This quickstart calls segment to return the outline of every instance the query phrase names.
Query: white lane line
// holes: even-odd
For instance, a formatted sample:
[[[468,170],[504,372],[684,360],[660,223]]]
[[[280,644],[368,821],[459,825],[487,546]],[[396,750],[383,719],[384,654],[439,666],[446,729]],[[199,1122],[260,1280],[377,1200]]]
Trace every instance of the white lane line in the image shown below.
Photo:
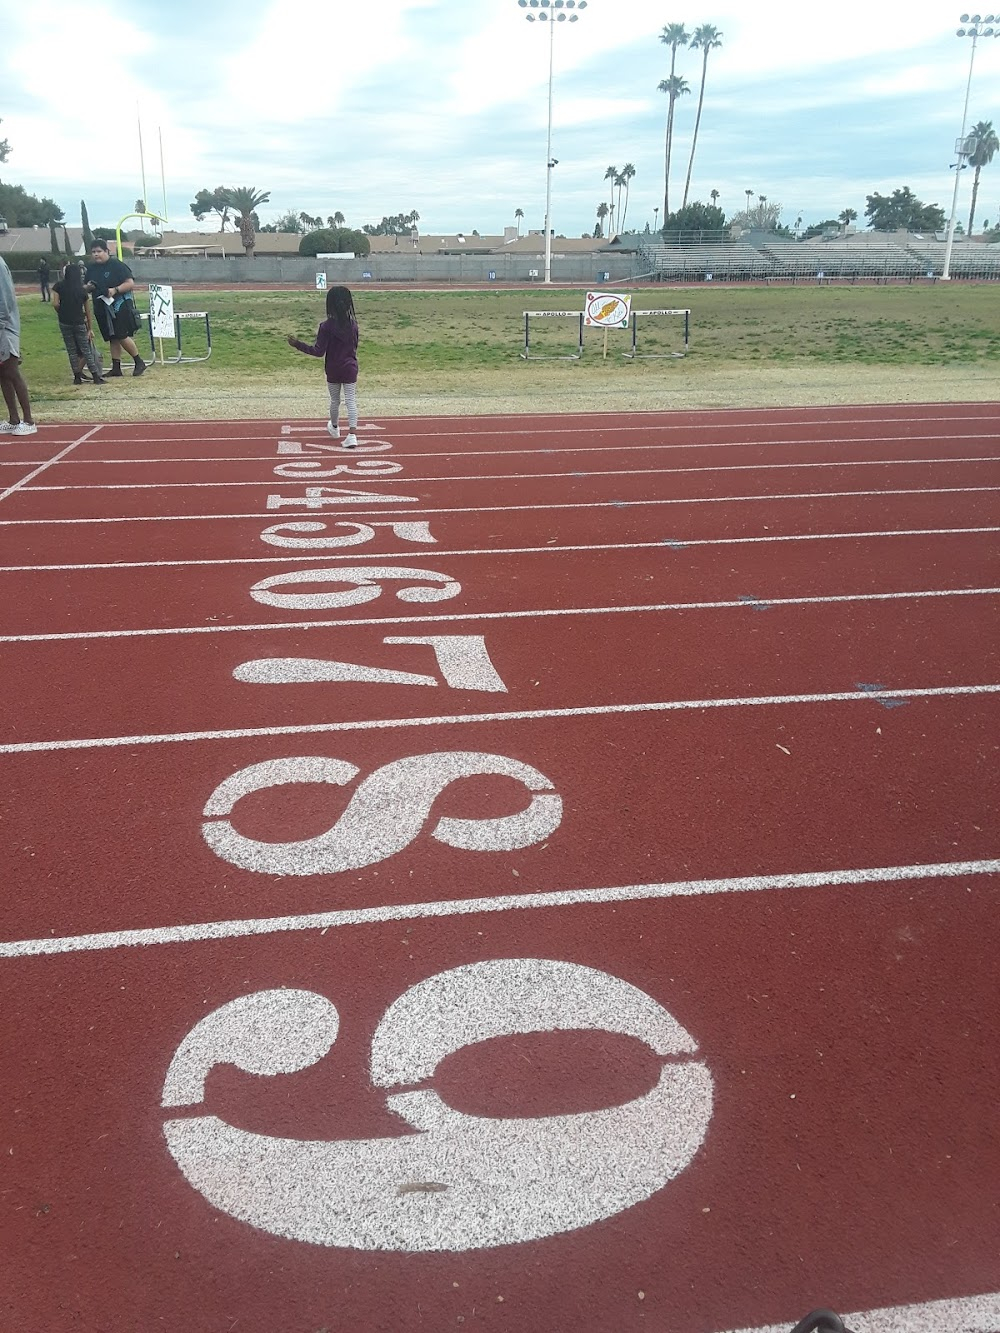
[[[654,883],[600,888],[539,892],[328,911],[315,913],[102,932],[81,935],[20,940],[0,943],[0,959],[256,936],[303,930],[325,930],[384,922],[611,903],[787,889],[821,889],[1000,874],[1000,858],[927,864]]]
[[[1000,1328],[1000,1292],[957,1298],[929,1301],[911,1305],[879,1308],[842,1314],[842,1322],[855,1333],[996,1333]],[[787,1333],[796,1321],[796,1316],[792,1315],[780,1324],[741,1330],[737,1333]]]
[[[0,502],[5,500],[14,493],[23,489],[45,489],[28,487],[28,483],[47,469],[57,463],[71,451],[86,442],[101,429],[100,425],[93,427],[85,434],[64,447],[61,451],[51,458],[37,466],[34,470],[0,493]]]
[[[788,447],[904,443],[941,441],[950,443],[979,439],[997,441],[996,431],[955,435],[927,435],[836,437],[766,441],[752,439],[715,442],[594,445],[583,445],[505,450],[482,450],[459,448],[430,451],[408,451],[397,454],[397,459],[472,457],[504,458],[508,457],[586,453],[612,453],[619,455],[625,452],[722,449],[759,447],[776,449]],[[205,464],[243,462],[292,461],[288,456],[261,453],[241,456],[213,456],[195,455],[179,457],[105,458],[80,458],[68,460],[67,466],[99,466],[161,464]],[[916,458],[896,461],[922,462],[927,460]],[[319,454],[300,456],[304,458],[320,458]],[[341,457],[329,453],[327,457]]]
[[[366,731],[371,730],[620,715],[709,710],[721,708],[764,707],[842,702],[883,703],[887,701],[1000,694],[1000,683],[983,685],[903,689],[854,690],[822,693],[702,699],[491,712],[261,727],[204,730],[200,731],[25,742],[0,745],[0,755],[137,746],[145,745]]]
[[[960,535],[1000,533],[1000,526],[985,527],[910,529],[817,534],[787,534],[763,536],[701,539],[662,539],[644,542],[552,545],[502,548],[435,549],[432,559],[462,556],[486,556],[626,550],[686,548],[809,541],[861,540],[915,536]],[[355,551],[255,557],[128,562],[122,561],[68,564],[0,566],[0,573],[130,569],[272,564],[339,560],[356,563],[368,560],[384,561],[388,552],[360,553]]]
[[[373,429],[396,438],[468,439],[502,434],[506,439],[514,436],[565,435],[659,431],[675,432],[768,429],[778,415],[802,409],[776,408],[761,409],[757,418],[743,409],[720,408],[700,413],[706,420],[684,420],[688,413],[652,409],[628,413],[629,424],[622,425],[622,412],[595,412],[577,425],[522,427],[525,415],[503,417],[465,417],[467,425],[458,430],[414,429],[436,418],[403,417],[383,418]],[[959,423],[982,424],[1000,420],[998,411],[930,414],[907,416],[822,416],[782,419],[780,429],[800,427],[813,429],[859,425],[871,428],[885,425],[930,424],[938,421],[952,427]],[[219,435],[188,434],[168,436],[109,438],[108,443],[157,445],[167,443],[193,444],[238,441],[269,441],[306,432],[321,434],[326,427],[315,419],[306,419],[278,429],[278,423],[261,434]],[[126,423],[107,423],[107,431],[121,431]],[[157,423],[159,427],[192,424],[180,421]],[[471,424],[487,424],[485,429],[470,429]],[[718,416],[728,417],[725,425],[719,425]],[[747,420],[732,420],[742,413]],[[551,415],[543,414],[541,420],[552,420]],[[138,433],[145,423],[135,423]]]
[[[620,508],[671,505],[740,503],[748,502],[772,504],[778,501],[867,498],[871,497],[984,493],[1000,493],[1000,486],[975,486],[971,487],[936,487],[794,493],[767,493],[743,495],[650,499],[479,506],[407,507],[405,511],[360,505],[331,506],[322,510],[283,511],[279,517],[282,522],[295,518],[316,518],[318,512],[327,517],[342,517],[356,515],[465,514]],[[234,513],[158,515],[0,520],[0,526],[95,524],[148,522],[246,520],[279,521],[278,511]],[[420,479],[411,479],[411,484],[418,484]]]
[[[339,484],[357,481],[412,487],[429,483],[456,483],[493,481],[620,477],[766,471],[773,470],[833,468],[846,469],[868,466],[887,467],[896,466],[909,467],[956,464],[1000,462],[1000,456],[920,459],[876,459],[781,463],[756,463],[685,467],[616,469],[587,471],[449,475],[437,476],[355,474],[339,479]],[[146,490],[265,487],[273,490],[285,486],[299,486],[310,483],[314,475],[306,471],[301,476],[289,478],[281,476],[264,480],[132,483],[87,483],[28,487],[32,492]],[[323,460],[305,460],[315,461],[321,469]]]
[[[39,642],[245,632],[278,631],[403,624],[411,625],[574,616],[726,609],[757,610],[761,608],[956,597],[993,596],[1000,594],[1000,587],[971,588],[789,597],[759,597],[749,604],[745,599],[571,608],[566,607],[492,612],[474,612],[419,616],[358,617],[338,619],[172,627],[0,635],[0,643]]]

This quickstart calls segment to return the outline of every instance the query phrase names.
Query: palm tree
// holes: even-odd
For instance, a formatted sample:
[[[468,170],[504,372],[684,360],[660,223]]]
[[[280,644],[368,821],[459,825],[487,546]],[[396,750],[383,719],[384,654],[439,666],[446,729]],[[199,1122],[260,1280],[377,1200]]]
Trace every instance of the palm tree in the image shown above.
[[[981,171],[984,166],[989,165],[1000,146],[1000,142],[991,121],[980,121],[973,127],[971,132],[977,143],[967,162],[975,168],[971,201],[968,232],[971,238],[972,233]]]
[[[514,212],[515,223],[516,225],[517,236],[519,239],[519,229],[521,220],[524,218],[524,211],[520,208],[516,208]]]
[[[842,225],[842,234],[846,234],[847,227],[858,218],[857,211],[850,208],[846,208],[838,215],[838,219]]]
[[[604,222],[608,215],[610,210],[607,203],[602,202],[598,207],[596,216],[598,220],[599,235],[603,237],[604,232],[603,229]]]
[[[628,196],[630,181],[636,176],[636,167],[631,163],[626,163],[621,172],[621,179],[624,185],[625,191],[625,197],[624,206],[621,214],[619,231],[623,228],[627,210]]]
[[[611,182],[610,210],[611,215],[610,228],[612,233],[616,230],[614,216],[614,190],[618,175],[618,171],[617,167],[613,165],[609,165],[604,174],[604,180]]]
[[[690,87],[682,77],[674,75],[659,83],[658,90],[666,94],[669,100],[668,115],[668,125],[665,154],[665,179],[664,208],[669,209],[669,176],[672,147],[674,105],[680,96],[690,93]]]
[[[614,189],[617,190],[617,200],[615,206],[615,230],[618,234],[621,230],[621,194],[625,179],[623,174],[620,172],[616,174],[614,181]]]
[[[702,110],[709,52],[713,49],[721,48],[723,34],[711,24],[704,24],[696,29],[690,43],[691,49],[702,49],[703,61],[698,104],[683,198],[682,207],[686,206],[688,197]]]
[[[677,79],[675,71],[677,48],[682,45],[687,45],[690,36],[682,23],[673,23],[665,26],[660,35],[660,41],[671,48],[670,75],[658,85],[658,90],[667,94],[669,99],[665,141],[665,165],[664,210],[665,226],[669,213],[669,179],[672,145],[674,110],[677,97],[691,90],[683,79]]]
[[[236,224],[239,229],[246,256],[252,258],[255,245],[255,234],[254,213],[259,206],[269,201],[269,191],[257,191],[256,187],[226,188],[223,201],[236,213]]]
[[[746,215],[748,228],[751,225],[750,220],[750,213],[751,201],[753,194],[753,189],[746,189],[744,192],[747,198]]]
[[[720,196],[720,192],[716,189],[713,188],[710,192],[710,198],[712,202],[713,206],[717,206],[717,201]]]

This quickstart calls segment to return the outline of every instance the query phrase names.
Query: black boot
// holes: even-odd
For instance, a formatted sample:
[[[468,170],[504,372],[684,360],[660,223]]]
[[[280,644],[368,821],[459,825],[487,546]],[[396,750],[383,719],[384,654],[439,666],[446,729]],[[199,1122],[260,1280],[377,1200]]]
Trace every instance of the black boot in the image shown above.
[[[147,368],[145,363],[140,356],[136,355],[134,359],[133,377],[141,376]]]
[[[73,382],[75,386],[82,385],[84,381],[81,373],[75,373]]]
[[[112,359],[112,368],[108,375],[109,378],[118,378],[122,377],[122,372],[120,359]]]

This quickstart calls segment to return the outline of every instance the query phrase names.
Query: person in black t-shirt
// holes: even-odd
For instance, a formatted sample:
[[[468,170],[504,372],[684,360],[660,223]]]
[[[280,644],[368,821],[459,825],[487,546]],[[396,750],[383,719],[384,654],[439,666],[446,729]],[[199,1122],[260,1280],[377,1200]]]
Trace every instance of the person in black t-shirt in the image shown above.
[[[41,298],[43,302],[51,301],[50,284],[49,286],[50,274],[50,268],[47,260],[43,257],[39,262],[38,270],[41,293]]]
[[[111,345],[112,367],[108,377],[122,377],[121,356],[123,347],[133,357],[133,376],[144,374],[146,366],[131,335],[138,329],[140,323],[131,294],[135,285],[131,270],[118,259],[110,256],[106,242],[95,238],[90,247],[91,261],[86,268],[85,285],[94,296],[94,309],[102,336]]]
[[[104,384],[103,367],[95,349],[88,292],[84,289],[82,270],[76,262],[65,265],[61,279],[52,287],[52,303],[57,313],[59,326],[74,375],[74,384],[79,385],[84,382],[83,370],[89,368],[94,383]]]

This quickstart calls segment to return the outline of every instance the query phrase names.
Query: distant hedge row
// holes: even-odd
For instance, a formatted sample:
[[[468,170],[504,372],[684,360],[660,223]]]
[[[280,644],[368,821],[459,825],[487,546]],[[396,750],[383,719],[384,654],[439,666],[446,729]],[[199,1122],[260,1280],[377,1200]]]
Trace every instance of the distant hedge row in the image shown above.
[[[19,251],[3,252],[3,256],[16,282],[38,281],[38,266],[41,259],[46,259],[50,267],[50,281],[55,281],[62,266],[69,261],[64,253],[54,253],[47,251]]]

